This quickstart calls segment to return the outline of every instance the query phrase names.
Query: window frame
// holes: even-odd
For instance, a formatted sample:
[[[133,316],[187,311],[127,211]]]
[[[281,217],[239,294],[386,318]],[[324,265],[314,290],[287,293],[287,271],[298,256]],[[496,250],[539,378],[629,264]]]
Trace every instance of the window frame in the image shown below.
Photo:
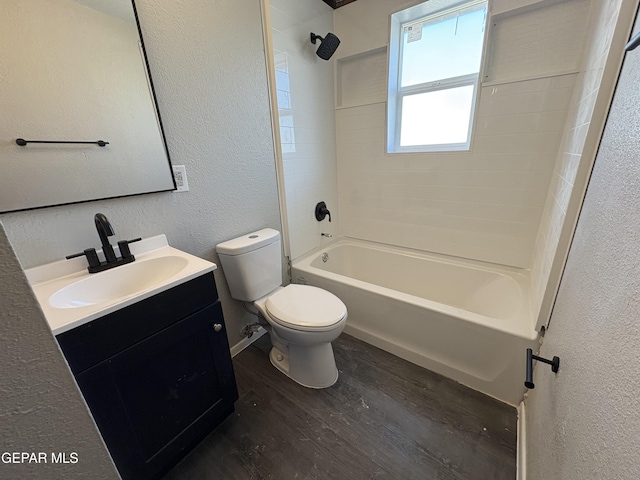
[[[426,13],[420,10],[427,2],[405,9],[390,16],[390,39],[388,61],[387,124],[387,131],[386,154],[421,152],[470,151],[472,142],[480,87],[480,74],[483,70],[485,55],[487,47],[489,12],[488,0],[470,0],[459,3],[455,6]],[[401,78],[404,44],[403,40],[405,27],[414,24],[436,23],[443,17],[449,16],[463,10],[469,10],[482,5],[487,9],[485,21],[485,28],[479,68],[477,73],[431,81],[405,87],[401,87]],[[464,86],[473,86],[472,101],[469,118],[468,134],[466,142],[441,144],[429,144],[405,146],[400,146],[403,97],[424,93],[445,90]]]

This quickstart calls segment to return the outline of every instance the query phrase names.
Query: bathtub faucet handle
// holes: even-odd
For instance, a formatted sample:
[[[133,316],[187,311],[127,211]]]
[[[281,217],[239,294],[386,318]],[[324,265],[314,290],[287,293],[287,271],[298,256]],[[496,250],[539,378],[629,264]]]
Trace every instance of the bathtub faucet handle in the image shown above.
[[[320,221],[325,220],[324,219],[327,215],[328,217],[329,222],[331,222],[331,215],[329,210],[328,210],[325,202],[321,201],[316,205],[315,210],[315,216],[316,220],[320,222]]]

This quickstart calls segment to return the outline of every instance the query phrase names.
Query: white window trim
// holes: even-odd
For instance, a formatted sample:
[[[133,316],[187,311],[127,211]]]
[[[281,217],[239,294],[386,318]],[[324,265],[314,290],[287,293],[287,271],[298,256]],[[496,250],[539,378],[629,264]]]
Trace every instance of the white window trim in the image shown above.
[[[480,89],[480,74],[483,70],[488,39],[489,10],[487,12],[479,72],[475,74],[439,80],[402,88],[400,84],[402,51],[403,26],[432,21],[438,18],[454,14],[461,10],[469,9],[481,4],[489,4],[483,0],[478,0],[474,2],[466,2],[457,8],[441,10],[428,15],[420,14],[408,18],[394,14],[390,15],[390,39],[388,59],[388,86],[386,148],[387,154],[395,154],[419,152],[433,152],[470,151],[474,134],[478,100]],[[407,95],[447,89],[467,85],[474,86],[469,124],[469,133],[466,142],[447,144],[439,144],[400,146],[400,141],[402,110],[402,98]]]

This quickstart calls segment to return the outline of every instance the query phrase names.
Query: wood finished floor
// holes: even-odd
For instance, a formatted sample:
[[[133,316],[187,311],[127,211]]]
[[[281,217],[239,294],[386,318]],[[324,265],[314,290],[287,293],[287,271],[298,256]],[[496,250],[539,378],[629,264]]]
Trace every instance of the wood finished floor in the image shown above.
[[[487,480],[516,478],[516,409],[396,357],[343,333],[333,345],[340,376],[334,387],[321,390],[307,389],[290,380],[271,365],[267,356],[270,346],[267,334],[234,358],[234,366],[240,395],[235,412],[162,480],[335,479],[353,480],[366,479],[462,479]]]

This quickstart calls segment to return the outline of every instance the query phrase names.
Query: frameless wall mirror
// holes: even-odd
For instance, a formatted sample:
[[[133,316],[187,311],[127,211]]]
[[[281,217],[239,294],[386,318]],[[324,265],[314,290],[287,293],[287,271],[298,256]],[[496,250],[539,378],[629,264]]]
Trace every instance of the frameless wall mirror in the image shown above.
[[[134,3],[130,0],[0,0],[2,14],[0,20],[0,213],[176,189],[149,74]],[[98,142],[104,143],[33,143],[29,141],[66,142]]]

